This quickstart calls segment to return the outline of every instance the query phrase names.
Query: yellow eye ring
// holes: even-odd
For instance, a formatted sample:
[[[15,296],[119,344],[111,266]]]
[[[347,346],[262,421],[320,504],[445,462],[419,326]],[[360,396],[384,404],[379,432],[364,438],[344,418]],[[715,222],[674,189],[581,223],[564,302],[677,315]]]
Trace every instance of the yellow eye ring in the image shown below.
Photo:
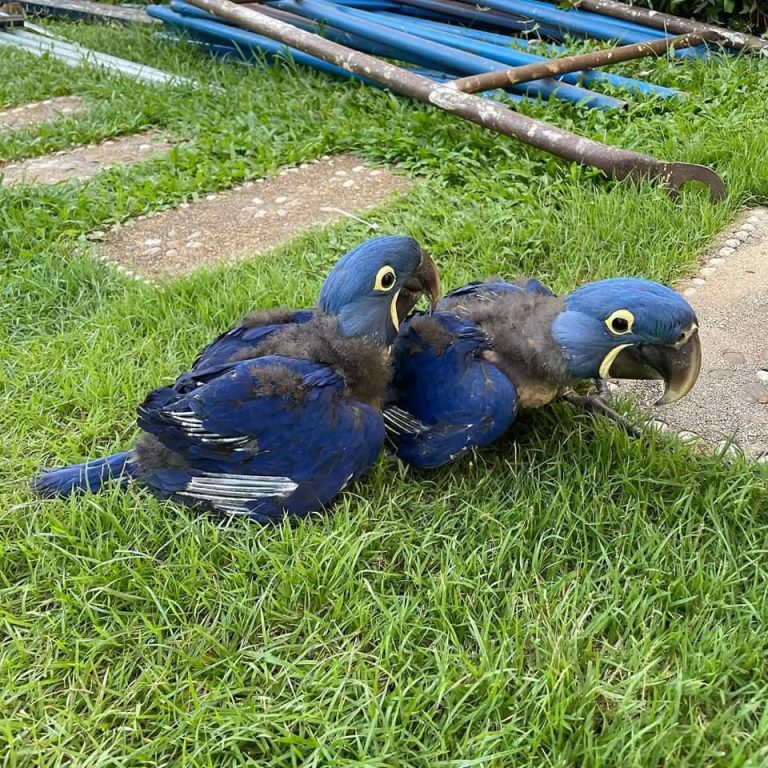
[[[376,276],[374,286],[374,290],[379,291],[386,292],[392,289],[396,282],[396,274],[394,269],[391,266],[387,265],[380,268]]]
[[[606,325],[611,333],[618,336],[625,335],[631,333],[634,325],[635,319],[634,315],[628,310],[624,309],[620,309],[613,312],[605,321]]]

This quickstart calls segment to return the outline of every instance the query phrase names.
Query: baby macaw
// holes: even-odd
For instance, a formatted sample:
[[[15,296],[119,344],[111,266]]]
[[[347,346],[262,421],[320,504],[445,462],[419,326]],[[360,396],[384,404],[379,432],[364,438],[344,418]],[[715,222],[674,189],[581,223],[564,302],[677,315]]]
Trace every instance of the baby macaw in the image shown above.
[[[384,416],[387,429],[401,459],[420,468],[437,467],[457,458],[474,446],[491,443],[502,435],[516,419],[519,408],[539,408],[561,395],[575,404],[622,419],[596,398],[591,401],[568,391],[580,380],[633,379],[664,379],[667,388],[658,405],[681,399],[696,383],[702,361],[696,314],[684,299],[672,289],[643,279],[615,278],[589,284],[560,299],[535,279],[511,284],[500,280],[469,284],[446,295],[431,315],[417,314],[402,325],[394,346],[395,375]]]
[[[78,491],[97,491],[108,481],[138,480],[156,495],[192,506],[250,518],[262,522],[277,520],[287,514],[303,516],[328,504],[344,487],[370,467],[382,448],[385,434],[381,408],[392,373],[388,351],[403,317],[412,310],[421,293],[428,293],[434,305],[439,296],[439,278],[433,261],[412,238],[395,236],[370,239],[343,256],[327,276],[315,310],[272,310],[255,314],[213,342],[197,360],[192,370],[182,374],[172,386],[154,390],[138,408],[138,424],[143,431],[133,449],[91,462],[47,471],[33,480],[33,488],[41,497],[62,496]]]

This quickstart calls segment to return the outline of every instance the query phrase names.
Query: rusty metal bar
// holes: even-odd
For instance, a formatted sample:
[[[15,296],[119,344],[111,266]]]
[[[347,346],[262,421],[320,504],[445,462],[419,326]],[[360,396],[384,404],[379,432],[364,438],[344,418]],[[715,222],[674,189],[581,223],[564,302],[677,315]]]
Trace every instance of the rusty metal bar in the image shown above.
[[[536,30],[555,31],[552,27],[538,24],[533,20],[515,17],[509,14],[495,10],[480,4],[468,4],[459,0],[396,0],[399,4],[436,12],[468,21],[475,22],[481,20],[485,23],[523,33],[535,32]]]
[[[752,35],[733,31],[725,28],[635,6],[631,6],[614,0],[576,0],[572,3],[573,7],[595,12],[608,16],[645,25],[657,29],[678,34],[715,32],[719,34],[723,42],[734,48],[752,51],[768,56],[768,40]]]
[[[139,23],[153,25],[157,23],[146,14],[143,8],[126,7],[88,0],[17,0],[23,9],[31,15],[52,18],[67,18],[82,21],[106,21],[127,24]]]
[[[450,86],[465,93],[472,93],[515,85],[542,78],[549,78],[564,74],[646,57],[665,54],[671,47],[676,49],[691,47],[707,41],[714,41],[720,38],[719,33],[707,32],[687,35],[617,47],[556,59],[460,78],[449,82]]]
[[[506,70],[490,72],[461,78],[450,82],[451,87],[466,93],[472,93],[524,83],[543,77],[555,77],[560,75],[656,55],[662,55],[672,48],[677,49],[691,47],[707,41],[719,40],[719,33],[699,33],[617,47],[510,68]]]
[[[250,8],[245,8],[227,0],[190,0],[191,4],[231,23],[264,35],[385,86],[398,93],[411,97],[492,130],[518,139],[530,145],[571,161],[598,168],[614,179],[654,179],[669,185],[674,192],[687,181],[699,181],[707,186],[713,199],[720,200],[726,195],[724,183],[717,173],[703,165],[661,161],[651,156],[605,145],[511,110],[504,106],[470,94],[466,94],[394,65],[304,31]]]

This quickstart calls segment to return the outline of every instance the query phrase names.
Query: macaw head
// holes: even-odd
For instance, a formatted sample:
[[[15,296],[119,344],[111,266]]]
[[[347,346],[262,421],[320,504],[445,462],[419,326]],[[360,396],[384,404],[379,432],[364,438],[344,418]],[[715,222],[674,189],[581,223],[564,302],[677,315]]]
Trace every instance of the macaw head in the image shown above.
[[[672,403],[687,394],[697,380],[701,364],[701,352],[696,314],[679,294],[667,287],[643,279],[615,278],[587,284],[565,298],[565,311],[556,317],[552,326],[553,336],[561,345],[569,362],[571,373],[577,379],[599,378],[606,379],[663,379],[666,385],[664,394],[657,404]]]
[[[433,261],[412,238],[403,236],[382,236],[367,240],[342,256],[330,272],[321,289],[318,305],[320,310],[338,317],[341,331],[346,336],[369,337],[387,346],[393,342],[403,319],[409,314],[422,294],[429,295],[433,308],[440,295],[439,275]]]

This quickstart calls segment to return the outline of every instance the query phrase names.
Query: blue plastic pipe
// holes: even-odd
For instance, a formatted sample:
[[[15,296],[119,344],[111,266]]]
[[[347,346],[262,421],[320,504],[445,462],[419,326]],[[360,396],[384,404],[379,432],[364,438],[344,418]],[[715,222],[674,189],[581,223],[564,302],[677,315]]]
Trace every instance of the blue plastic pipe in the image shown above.
[[[416,0],[416,4],[406,4],[392,0],[333,0],[334,4],[339,6],[375,12],[393,12],[415,17],[443,21],[453,19],[459,19],[497,25],[519,31],[527,31],[542,27],[534,22],[519,20],[511,16],[486,9],[481,11],[477,6],[467,5],[465,9],[460,6],[447,6],[440,0]],[[555,34],[559,34],[558,30],[553,27],[548,29]],[[268,0],[267,5],[273,4],[272,0]]]
[[[419,18],[413,19],[421,24],[451,31],[464,36],[506,47],[511,45],[522,49],[526,51],[530,50],[530,43],[534,43],[547,50],[559,53],[569,53],[570,49],[564,45],[545,41],[536,37],[523,38],[486,30],[452,24],[447,21],[440,22],[433,19]],[[714,54],[707,46],[703,45],[687,49],[677,49],[672,52],[676,57],[687,53],[692,57],[700,57]],[[409,22],[412,17],[407,14],[383,12],[376,15],[378,16],[402,18]]]
[[[307,60],[299,62],[314,67],[314,57],[284,46],[278,46],[281,50],[270,50],[263,44],[263,40],[270,40],[255,33],[247,33],[235,36],[243,42],[236,41],[228,32],[232,31],[245,32],[241,29],[215,20],[216,17],[181,0],[172,0],[170,12],[166,6],[148,6],[147,11],[149,15],[162,20],[167,28],[187,33],[189,41],[193,44],[204,48],[223,60],[235,59],[239,62],[248,62],[256,58],[257,52],[265,55],[268,59],[281,58],[299,61],[299,57],[294,57],[292,53],[301,53]],[[414,67],[409,70],[438,83],[444,83],[454,78],[443,73],[428,69]],[[325,70],[333,74],[339,74],[378,88],[383,87],[379,84],[323,62],[327,66]],[[488,99],[495,94],[513,102],[527,101],[527,97],[516,94],[507,94],[502,91],[494,90],[483,94]],[[185,23],[185,19],[207,22],[205,25]]]
[[[504,33],[495,32],[454,23],[450,20],[439,21],[423,18],[415,18],[399,10],[395,12],[383,11],[377,14],[377,17],[400,19],[408,22],[413,21],[424,25],[441,29],[503,46],[512,45],[528,49],[530,43],[535,43],[552,50],[557,50],[564,47],[553,43],[547,42],[538,37],[518,37]]]
[[[515,31],[535,32],[552,39],[562,41],[568,34],[631,43],[667,37],[664,32],[632,22],[578,9],[565,10],[556,8],[553,4],[536,0],[517,0],[525,5],[527,11],[514,11],[495,6],[493,2],[482,2],[485,10],[479,10],[478,5],[470,0],[458,0],[466,5],[466,11],[462,11],[454,5],[448,7],[439,0],[413,0],[419,7],[391,1],[401,7],[396,12],[406,15],[425,18],[439,22],[459,18],[463,20]],[[708,47],[702,46],[673,50],[675,57],[696,58],[709,55]],[[360,3],[370,2],[374,0],[333,0],[339,5],[355,8]],[[387,12],[383,7],[387,0],[376,0],[382,11]],[[545,23],[544,16],[553,20],[558,18],[560,23]],[[572,25],[591,31],[579,33]],[[431,9],[435,14],[423,14],[424,9]]]
[[[545,57],[525,52],[519,49],[526,47],[524,40],[495,35],[495,39],[503,40],[504,44],[485,42],[481,39],[486,33],[471,37],[465,35],[466,30],[451,26],[422,20],[405,19],[395,14],[381,13],[376,16],[384,24],[435,41],[512,66],[516,66],[549,60]],[[585,70],[581,72],[563,74],[556,79],[575,85],[599,83],[605,83],[637,92],[653,94],[668,98],[679,98],[684,95],[679,91],[637,80],[595,70]],[[511,48],[510,41],[514,41],[515,48]],[[357,13],[350,8],[349,13]]]
[[[389,47],[377,44],[364,38],[359,37],[337,30],[333,27],[300,17],[296,17],[291,23],[300,28],[319,35],[333,41],[371,55],[387,58],[397,58],[397,51]],[[182,0],[172,0],[170,8],[183,16],[205,19],[235,29],[241,29],[223,21],[217,17]],[[419,66],[429,67],[430,62],[426,60],[419,60],[415,57],[413,63]]]
[[[252,47],[244,48],[232,43],[216,43],[187,36],[186,43],[200,48],[225,62],[243,64],[249,64],[257,58],[257,53]],[[439,83],[447,82],[452,78],[442,73],[431,70],[414,67],[408,70]],[[505,99],[515,102],[527,101],[526,97],[515,94],[509,94],[497,90],[478,95],[488,96],[492,94],[497,94]],[[176,34],[164,32],[156,35],[157,39],[179,42],[181,38]],[[263,54],[269,59],[278,58],[269,54]],[[371,83],[378,88],[383,88],[378,83]]]
[[[168,26],[176,30],[190,32],[199,40],[219,45],[235,44],[236,46],[262,52],[271,57],[279,56],[343,78],[350,79],[370,85],[380,86],[374,82],[310,55],[292,48],[272,39],[228,25],[199,18],[178,14],[167,6],[148,5],[146,9],[147,14],[162,21]]]
[[[431,68],[463,75],[476,74],[508,68],[504,64],[434,42],[426,42],[424,38],[394,29],[376,21],[375,15],[360,11],[343,10],[322,0],[282,0],[274,6],[310,18],[326,21],[338,29],[353,33],[391,46],[399,51],[398,58],[407,61],[410,54],[430,58],[433,63]],[[512,87],[514,92],[547,97],[551,95],[595,108],[606,109],[625,107],[626,103],[620,100],[552,80],[540,80]]]
[[[482,11],[478,6],[469,4],[464,7],[457,5],[447,6],[439,0],[414,0],[415,5],[410,4],[396,3],[397,7],[395,12],[410,16],[420,17],[424,11],[431,13],[432,20],[439,21],[458,20],[520,32],[538,32],[557,39],[562,39],[562,35],[558,27],[537,24],[536,22],[492,10],[486,7]],[[350,2],[349,7],[355,7]]]
[[[346,45],[362,52],[377,56],[395,59],[402,59],[402,51],[391,47],[382,45],[370,39],[358,36],[339,30],[331,25],[304,18],[299,17],[294,21],[290,22],[296,26],[321,35],[335,42]],[[171,8],[181,15],[208,20],[222,26],[229,26],[216,17],[182,0],[172,0]],[[447,82],[455,77],[433,70],[434,61],[429,58],[413,54],[408,56],[407,62],[426,69],[430,74],[424,75],[437,82]],[[516,101],[528,100],[523,94],[507,93]],[[269,3],[274,7],[278,7],[280,3]],[[231,29],[240,29],[232,25]]]
[[[576,10],[565,11],[546,3],[538,3],[527,0],[483,0],[488,7],[523,18],[532,19],[541,23],[557,27],[562,31],[584,37],[591,37],[603,40],[617,40],[623,43],[635,43],[667,37],[663,31],[632,25],[630,29],[625,26],[629,22],[616,23],[614,19]]]
[[[635,22],[611,16],[606,16],[579,8],[563,8],[551,3],[538,0],[519,0],[521,6],[525,6],[527,15],[531,15],[535,12],[549,17],[551,11],[558,11],[558,17],[562,19],[569,17],[577,17],[582,22],[593,25],[608,25],[613,28],[624,29],[629,32],[638,33],[646,35],[645,39],[650,40],[667,36],[665,32],[655,28],[651,28]],[[467,0],[459,0],[465,2]]]

